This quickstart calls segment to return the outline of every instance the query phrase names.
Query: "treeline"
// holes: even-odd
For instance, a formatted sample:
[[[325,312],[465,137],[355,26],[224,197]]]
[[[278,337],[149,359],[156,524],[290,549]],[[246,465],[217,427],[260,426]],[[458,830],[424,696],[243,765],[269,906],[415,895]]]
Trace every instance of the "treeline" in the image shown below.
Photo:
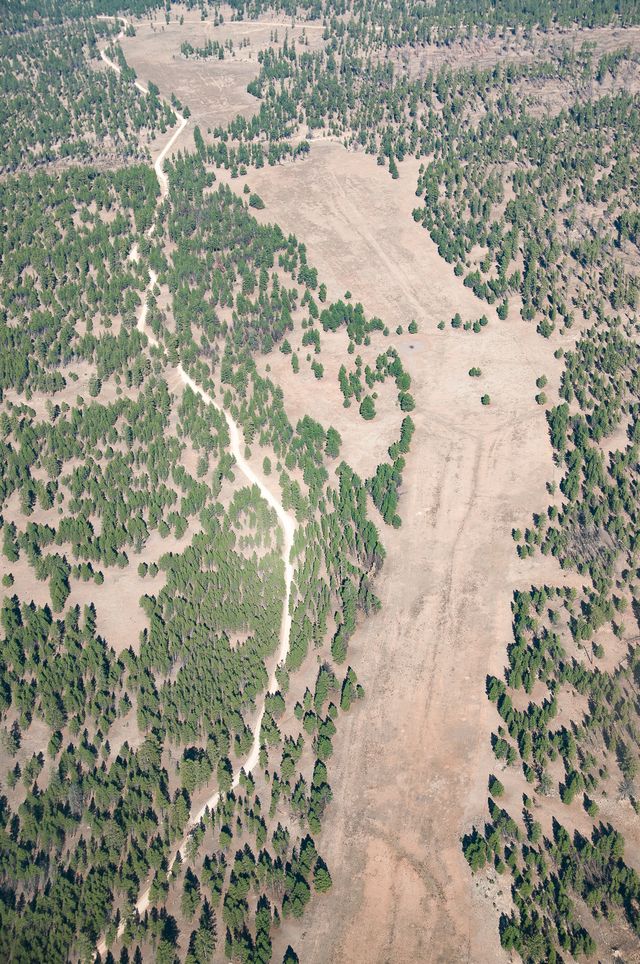
[[[164,132],[176,123],[174,111],[152,92],[141,94],[126,74],[95,69],[100,61],[99,45],[115,26],[107,21],[76,21],[57,27],[43,27],[16,35],[0,37],[0,87],[3,93],[0,105],[0,122],[7,133],[0,150],[0,170],[7,172],[59,161],[89,163],[104,159],[121,163],[149,157],[142,141]]]
[[[153,350],[134,324],[146,278],[146,263],[128,260],[136,233],[147,228],[158,184],[131,170],[101,176],[90,170],[10,182],[26,216],[5,231],[4,281],[13,317],[33,320],[44,301],[61,323],[22,332],[25,358],[38,358],[38,377],[14,374],[16,352],[6,351],[2,427],[3,550],[9,570],[25,556],[39,577],[49,579],[51,606],[37,607],[9,595],[2,613],[3,655],[0,665],[3,742],[11,763],[4,780],[1,918],[5,953],[29,959],[89,956],[102,932],[114,947],[118,921],[125,915],[131,947],[205,960],[224,930],[227,953],[268,961],[271,929],[286,915],[300,916],[313,895],[331,887],[331,876],[311,838],[320,832],[332,795],[328,771],[341,715],[365,694],[346,658],[359,619],[379,606],[372,584],[385,556],[377,530],[368,516],[367,485],[340,458],[341,436],[308,416],[291,425],[280,387],[259,374],[253,356],[281,344],[302,312],[319,327],[326,291],[298,241],[256,221],[227,188],[213,192],[199,157],[177,158],[170,168],[171,191],[151,241],[139,240],[139,252],[159,270],[159,288],[149,295],[148,321],[162,344]],[[178,399],[168,390],[168,369],[178,362],[225,403],[242,428],[248,453],[260,446],[286,508],[298,517],[290,649],[260,723],[260,773],[242,775],[240,794],[231,793],[233,777],[251,745],[279,634],[284,588],[280,533],[275,516],[255,490],[240,487],[223,415],[187,388]],[[137,566],[140,579],[162,573],[163,587],[141,598],[149,627],[118,656],[96,632],[96,611],[67,605],[74,579],[109,580],[109,567],[132,565],[154,532],[180,539],[198,522],[189,545]],[[111,271],[125,263],[136,299],[123,304],[115,335],[98,313],[90,325],[84,299],[100,265],[91,263],[96,230]],[[363,349],[385,327],[344,305],[327,305],[326,331],[345,323]],[[290,678],[315,650],[324,657],[314,688],[283,724]],[[218,810],[189,836],[186,861],[171,862],[199,794],[217,787],[222,795]],[[392,349],[365,376],[409,380]],[[76,361],[90,367],[88,398],[67,395]],[[27,754],[29,728],[36,723],[47,727],[46,753]],[[389,452],[397,472],[411,438],[408,420]],[[129,912],[149,880],[153,907],[141,921]],[[165,906],[173,885],[181,888],[179,920],[170,919]],[[173,324],[169,325],[157,301],[165,284],[171,294]],[[116,735],[125,721],[141,738],[129,745]],[[47,391],[46,417],[13,396],[19,392],[40,409]],[[254,791],[258,779],[270,788],[263,806]],[[183,465],[186,447],[196,454],[194,474]],[[387,516],[390,493],[376,501]],[[73,277],[77,288],[72,300],[64,290]],[[22,294],[27,278],[33,282],[27,302]],[[243,869],[230,856],[241,849]],[[7,335],[20,330],[6,319]],[[63,337],[63,353],[50,350]]]

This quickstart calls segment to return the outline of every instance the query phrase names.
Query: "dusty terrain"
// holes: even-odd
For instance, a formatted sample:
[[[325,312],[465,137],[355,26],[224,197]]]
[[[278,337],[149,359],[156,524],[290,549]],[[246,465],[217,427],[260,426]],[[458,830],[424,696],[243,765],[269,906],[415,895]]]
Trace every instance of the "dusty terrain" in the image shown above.
[[[415,317],[420,333],[393,337],[414,380],[417,429],[403,484],[403,528],[382,533],[389,553],[378,585],[383,611],[359,628],[349,655],[368,694],[366,702],[344,722],[332,776],[335,798],[322,843],[335,881],[331,893],[300,925],[283,927],[278,952],[290,941],[304,961],[500,960],[495,914],[482,895],[491,887],[476,888],[462,856],[459,837],[484,816],[487,774],[493,765],[489,737],[496,720],[484,692],[485,675],[500,670],[510,633],[510,599],[513,588],[560,578],[554,562],[540,557],[521,563],[515,553],[510,529],[546,504],[545,482],[553,469],[543,411],[535,404],[535,378],[545,370],[552,385],[558,373],[549,345],[519,318],[501,322],[493,315],[482,334],[436,329],[437,322],[459,311],[466,320],[487,310],[441,260],[426,233],[411,220],[416,172],[407,162],[396,183],[368,157],[348,153],[337,144],[314,144],[309,162],[250,174],[249,181],[267,203],[261,215],[304,238],[310,258],[336,298],[348,288],[370,313],[382,316],[392,330]],[[476,381],[466,374],[471,366],[480,366],[484,375]],[[487,390],[493,405],[484,409],[478,399]],[[506,897],[497,885],[494,895],[501,908]]]
[[[314,142],[309,161],[256,171],[229,183],[240,192],[246,179],[267,204],[259,216],[297,234],[334,300],[347,290],[392,329],[416,319],[420,333],[391,336],[413,378],[417,430],[404,479],[401,530],[383,530],[388,556],[378,587],[383,612],[362,625],[351,643],[350,658],[369,697],[345,720],[332,766],[333,806],[320,842],[333,876],[334,888],[298,923],[287,923],[276,936],[275,958],[291,943],[303,961],[495,961],[503,959],[496,926],[498,911],[509,907],[508,885],[474,882],[462,855],[459,838],[486,812],[486,776],[493,764],[489,738],[497,720],[483,690],[486,673],[500,671],[511,632],[509,603],[514,588],[560,579],[555,561],[540,557],[521,563],[509,532],[547,504],[545,482],[554,477],[544,413],[534,402],[536,377],[545,372],[553,389],[560,372],[549,345],[515,315],[504,323],[468,290],[441,259],[426,232],[411,220],[418,165],[405,161],[397,183],[368,156],[348,153],[335,142]],[[216,125],[238,110],[254,112],[257,103],[242,89],[258,67],[254,61],[178,62],[176,57],[187,23],[145,38],[140,26],[136,38],[124,40],[125,53],[142,78],[172,89],[191,106],[193,123]],[[290,417],[311,413],[334,424],[344,435],[344,454],[358,471],[368,472],[388,443],[390,421],[399,418],[386,407],[373,425],[381,434],[377,447],[350,436],[332,377],[317,383],[302,363],[300,376],[291,377],[288,360],[273,355],[263,362],[283,384]],[[479,334],[435,327],[458,310],[466,321],[488,313],[490,325]],[[324,335],[321,360],[330,368],[332,355],[343,348]],[[480,380],[467,376],[472,365],[483,369]],[[484,391],[492,395],[489,409],[479,403]]]
[[[307,23],[292,25],[290,20],[255,22],[230,22],[231,9],[222,6],[225,23],[215,27],[211,19],[202,21],[194,11],[183,10],[184,21],[180,23],[180,11],[173,13],[169,25],[162,18],[136,23],[136,37],[123,37],[121,44],[127,60],[144,82],[152,81],[158,85],[162,95],[168,97],[173,93],[190,108],[195,124],[199,124],[204,132],[234,119],[238,114],[248,117],[257,112],[260,103],[246,89],[247,85],[259,72],[258,52],[273,43],[282,44],[285,39],[300,41],[305,35],[310,51],[322,44],[322,25]],[[233,53],[225,51],[225,58],[187,59],[181,53],[180,47],[186,40],[196,48],[201,48],[210,40],[222,43],[232,40],[234,48]]]
[[[288,922],[273,936],[276,961],[290,942],[303,962],[503,961],[496,924],[499,911],[509,907],[508,882],[476,883],[461,854],[460,837],[485,817],[488,773],[496,767],[488,738],[498,719],[483,690],[486,673],[500,673],[511,634],[509,603],[514,589],[561,579],[555,560],[539,556],[519,562],[510,532],[548,504],[545,482],[555,480],[543,408],[535,404],[536,377],[546,373],[550,398],[557,386],[561,363],[553,358],[553,347],[513,312],[504,323],[468,290],[438,255],[426,232],[411,220],[418,165],[405,161],[397,183],[370,158],[326,141],[313,143],[309,160],[254,172],[229,183],[241,192],[245,179],[267,203],[259,218],[276,222],[306,243],[309,258],[335,300],[348,289],[369,313],[383,317],[413,379],[416,431],[404,478],[401,506],[403,525],[397,532],[380,524],[388,555],[377,589],[384,608],[359,628],[350,645],[349,656],[368,697],[342,721],[330,772],[334,797],[319,844],[333,875],[333,890],[313,903],[302,922]],[[138,25],[136,38],[124,38],[123,50],[142,81],[156,81],[164,95],[173,91],[192,110],[192,120],[178,148],[187,144],[195,123],[211,127],[258,106],[244,88],[257,71],[256,49],[268,43],[273,25],[205,24],[190,21]],[[286,358],[275,354],[261,362],[284,387],[290,418],[307,413],[334,425],[344,437],[343,455],[363,474],[372,471],[397,431],[401,415],[389,400],[365,434],[342,411],[334,367],[345,347],[338,336],[325,335],[320,359],[328,367],[324,380],[317,383],[304,364],[295,379]],[[251,33],[252,44],[233,60],[184,61],[179,43],[233,35],[239,40]],[[435,327],[457,312],[466,320],[487,314],[491,323],[479,334]],[[419,324],[418,335],[392,333],[413,319]],[[479,380],[467,376],[473,365],[483,369]],[[479,404],[484,392],[492,396],[489,408]]]

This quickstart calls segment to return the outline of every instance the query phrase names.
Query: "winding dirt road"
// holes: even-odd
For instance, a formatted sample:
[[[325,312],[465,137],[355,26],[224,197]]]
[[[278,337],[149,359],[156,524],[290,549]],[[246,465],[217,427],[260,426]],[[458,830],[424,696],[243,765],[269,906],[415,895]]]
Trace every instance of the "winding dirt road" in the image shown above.
[[[234,773],[232,788],[238,787],[241,771],[249,773],[258,765],[260,748],[260,733],[267,695],[277,690],[276,667],[287,658],[289,649],[291,618],[289,607],[294,568],[290,558],[297,523],[285,510],[281,502],[256,474],[243,455],[244,445],[239,427],[230,414],[186,372],[179,364],[176,369],[182,383],[223,414],[229,431],[230,447],[238,467],[251,485],[257,486],[263,498],[275,512],[283,534],[282,556],[284,564],[285,590],[277,656],[269,678],[267,688],[255,721],[253,742],[249,753]],[[154,169],[159,181],[161,198],[168,194],[168,179],[163,167],[164,159],[187,125],[188,119],[176,111],[179,124],[154,162]],[[213,810],[217,806],[220,794],[216,790],[205,802],[197,812],[191,814],[186,835],[171,858],[170,869],[178,856],[184,857],[187,843],[191,832],[208,810]],[[151,346],[158,347],[158,340],[145,328],[148,309],[147,297],[158,281],[157,273],[150,269],[144,301],[137,320],[137,329],[146,335]],[[146,888],[137,901],[134,909],[142,915],[150,905],[150,889]],[[110,59],[102,48],[100,57],[110,67],[120,74],[121,67]],[[103,937],[97,945],[97,951],[102,957],[108,949]],[[132,249],[129,257],[133,260],[139,260],[137,243]],[[136,79],[135,86],[143,93],[148,93],[148,89]],[[117,933],[120,938],[124,932],[126,921],[122,920]],[[117,39],[123,36],[128,22],[123,18],[117,18],[125,24]],[[147,236],[152,236],[155,225],[151,225]],[[115,19],[103,17],[99,19]]]
[[[168,192],[168,179],[163,167],[165,158],[186,127],[189,120],[179,112],[175,111],[178,121],[178,125],[158,156],[153,166],[160,185],[161,196],[165,197]],[[120,66],[108,57],[104,48],[100,50],[101,59],[118,74],[122,73]],[[148,94],[148,87],[136,79],[134,85],[142,94]],[[123,39],[128,22],[125,18],[118,18],[124,25],[116,40]],[[100,16],[96,19],[117,19],[105,16]]]

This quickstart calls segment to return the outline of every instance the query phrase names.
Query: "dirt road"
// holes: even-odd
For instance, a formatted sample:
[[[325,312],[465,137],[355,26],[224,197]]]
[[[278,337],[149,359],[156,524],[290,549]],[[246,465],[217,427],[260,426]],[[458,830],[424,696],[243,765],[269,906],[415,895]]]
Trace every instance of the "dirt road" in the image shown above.
[[[489,738],[498,721],[484,691],[486,674],[500,671],[511,634],[510,601],[514,588],[560,580],[553,558],[518,561],[510,532],[546,506],[545,481],[554,478],[544,413],[535,402],[535,379],[545,372],[552,392],[560,371],[551,346],[515,314],[503,323],[454,276],[422,228],[411,220],[418,164],[406,160],[397,183],[368,156],[347,153],[338,144],[314,141],[308,161],[250,172],[247,180],[267,204],[259,219],[278,223],[306,243],[309,261],[327,283],[331,300],[347,291],[393,329],[402,324],[406,333],[393,339],[414,382],[416,433],[404,476],[401,507],[404,524],[400,530],[383,529],[387,558],[377,589],[383,604],[381,612],[361,625],[350,644],[349,659],[366,689],[367,699],[345,718],[330,767],[334,800],[318,845],[330,867],[335,886],[300,922],[286,922],[274,936],[274,959],[279,959],[290,942],[303,962],[491,962],[504,960],[496,928],[499,912],[509,905],[508,887],[475,883],[461,854],[460,837],[486,814],[486,778],[494,765]],[[491,323],[478,334],[451,329],[448,322],[458,310],[466,321],[487,313]],[[285,385],[285,404],[303,406],[308,400],[296,383]],[[346,456],[359,470],[357,442]],[[405,328],[415,317],[419,333],[409,337]],[[316,396],[317,417],[323,417],[324,397]],[[467,375],[472,366],[483,369],[480,380]],[[350,437],[346,424],[334,423],[345,439]],[[491,406],[479,404],[483,393],[491,394]],[[334,350],[327,338],[322,353]],[[231,183],[240,192],[243,178]]]
[[[183,384],[201,397],[205,403],[214,407],[224,415],[229,432],[231,450],[237,466],[246,478],[249,484],[257,486],[263,498],[275,512],[283,534],[282,556],[284,565],[285,590],[277,656],[254,725],[254,736],[250,752],[234,773],[232,788],[238,787],[241,769],[248,773],[257,767],[259,761],[261,724],[264,713],[266,695],[276,691],[278,687],[275,674],[276,667],[286,659],[289,649],[291,622],[289,603],[294,571],[290,556],[296,529],[296,522],[285,510],[281,502],[270,490],[254,471],[243,455],[244,442],[237,424],[230,414],[179,365],[176,370]],[[165,145],[154,163],[154,168],[159,181],[161,198],[168,194],[168,180],[163,168],[164,159],[179,137],[187,123],[187,119],[178,113],[178,126]],[[157,339],[145,328],[148,309],[147,294],[152,291],[158,280],[157,274],[150,269],[149,281],[137,322],[137,329],[146,335],[152,347],[158,345]],[[207,810],[213,810],[218,804],[219,794],[216,790],[205,802],[197,812],[190,814],[189,829],[197,825]],[[148,887],[141,895],[136,904],[137,913],[143,914],[150,904]],[[172,866],[178,853],[184,856],[188,835],[173,855],[170,865]],[[118,73],[120,68],[101,50],[102,59]],[[103,956],[107,949],[105,941],[101,940],[96,949]],[[137,244],[129,254],[132,259],[137,260],[139,256]],[[118,938],[124,933],[125,922],[123,919],[118,930]],[[147,89],[136,80],[136,87],[146,94]],[[153,224],[149,233],[153,233]]]

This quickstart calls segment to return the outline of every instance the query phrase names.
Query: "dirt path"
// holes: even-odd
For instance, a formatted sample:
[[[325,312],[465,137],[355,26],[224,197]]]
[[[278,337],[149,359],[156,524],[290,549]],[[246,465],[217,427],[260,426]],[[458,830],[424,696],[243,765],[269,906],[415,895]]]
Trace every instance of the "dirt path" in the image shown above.
[[[241,769],[247,774],[257,767],[259,761],[261,725],[264,713],[266,695],[277,691],[276,667],[286,659],[289,649],[291,622],[289,603],[294,572],[291,556],[296,527],[295,521],[285,510],[282,504],[254,471],[243,455],[244,445],[239,427],[230,414],[186,372],[179,364],[176,370],[183,384],[201,397],[205,403],[214,407],[224,415],[229,432],[230,447],[238,467],[251,485],[257,486],[263,498],[275,512],[283,534],[282,556],[284,564],[285,590],[277,656],[273,666],[254,726],[254,736],[250,752],[234,772],[232,789],[239,785]],[[160,186],[161,199],[167,196],[168,190],[168,179],[162,167],[164,159],[186,126],[188,120],[178,113],[179,125],[156,159],[154,167]],[[219,794],[216,790],[205,802],[197,812],[191,814],[187,833],[170,861],[170,870],[178,856],[184,857],[190,831],[198,824],[207,811],[215,809],[219,800]],[[150,270],[144,301],[137,320],[137,329],[146,335],[152,348],[158,346],[157,339],[145,328],[148,309],[147,295],[152,291],[158,280],[156,272]],[[137,912],[143,915],[150,905],[150,891],[148,887],[140,896],[135,906]],[[119,72],[120,68],[101,49],[101,57],[110,67]],[[104,955],[108,949],[103,938],[96,947],[99,954]],[[139,260],[138,248],[135,244],[130,254],[132,260]],[[123,935],[126,921],[122,920],[118,929],[118,938]],[[147,89],[136,80],[136,87],[146,94]],[[155,229],[152,224],[149,234]]]
[[[334,887],[301,922],[287,921],[274,936],[274,960],[279,960],[290,943],[302,961],[321,964],[379,964],[409,962],[499,962],[507,959],[498,942],[498,916],[510,904],[509,885],[476,885],[462,854],[460,837],[486,816],[487,776],[496,766],[489,739],[499,720],[485,694],[486,674],[500,672],[511,635],[510,602],[514,588],[565,579],[551,557],[518,560],[510,531],[547,505],[545,482],[554,476],[544,412],[535,402],[537,376],[547,373],[551,393],[561,371],[551,346],[515,314],[505,323],[470,291],[438,255],[426,232],[412,221],[417,165],[406,161],[396,182],[370,158],[318,139],[305,162],[249,173],[246,180],[267,205],[257,216],[304,240],[309,261],[328,284],[330,300],[347,290],[389,326],[404,325],[405,335],[391,337],[412,377],[416,430],[403,478],[400,529],[382,528],[387,557],[376,589],[383,603],[379,613],[363,622],[350,642],[349,659],[368,695],[356,712],[345,715],[329,772],[335,800],[318,845],[331,870]],[[448,323],[457,310],[467,319],[486,313],[491,321],[481,334],[452,330]],[[418,335],[405,334],[410,318],[418,321]],[[329,336],[323,337],[322,358],[333,349]],[[475,365],[483,370],[480,380],[467,375]],[[488,409],[479,404],[484,391],[492,397]],[[336,415],[335,427],[347,436]]]
[[[258,487],[261,495],[275,512],[284,536],[282,553],[285,569],[285,593],[278,652],[265,695],[277,691],[275,667],[286,659],[289,649],[291,622],[289,602],[294,571],[290,558],[296,527],[295,521],[285,510],[282,504],[258,476],[243,456],[244,443],[238,425],[229,413],[186,372],[179,364],[175,369],[184,385],[200,396],[206,404],[213,406],[224,415],[229,432],[231,449],[238,467],[250,484]],[[256,720],[254,738],[250,752],[234,775],[232,787],[238,786],[241,768],[248,773],[258,765],[260,745],[260,731],[264,710],[265,701],[263,700]],[[206,801],[198,812],[191,815],[190,826],[195,826],[205,814],[206,810],[216,808],[220,795],[216,792]],[[146,334],[151,346],[156,347],[158,343],[154,336],[145,329],[148,306],[146,299],[137,321],[137,327],[140,332]],[[151,269],[147,292],[152,291],[157,281],[157,274]]]
[[[344,719],[330,768],[334,799],[319,845],[330,867],[335,885],[302,921],[287,921],[274,935],[274,959],[280,959],[290,942],[303,961],[313,964],[378,964],[426,961],[500,962],[507,959],[499,944],[497,920],[510,901],[508,885],[475,883],[461,853],[460,837],[486,816],[487,775],[496,767],[489,739],[498,719],[485,694],[486,674],[501,672],[511,634],[510,602],[514,588],[562,580],[554,559],[540,556],[523,563],[517,559],[510,531],[547,506],[545,482],[554,476],[544,412],[535,402],[535,378],[546,373],[551,395],[561,372],[550,345],[514,313],[505,323],[470,291],[439,256],[427,233],[411,219],[418,164],[405,160],[397,183],[371,159],[324,139],[313,141],[308,161],[249,172],[247,180],[267,204],[258,219],[279,224],[306,242],[308,258],[328,286],[331,300],[349,291],[392,329],[403,324],[405,333],[393,339],[413,379],[416,431],[403,482],[401,530],[383,529],[387,558],[377,589],[383,609],[359,627],[350,644],[349,658],[367,692],[367,699]],[[478,335],[450,329],[448,321],[458,310],[466,321],[487,313],[491,323]],[[294,379],[284,400],[287,406],[300,390]],[[405,332],[412,317],[420,324],[416,337]],[[482,379],[469,378],[468,369],[480,366]],[[479,404],[485,391],[493,399],[488,409]],[[448,322],[445,332],[435,328],[441,318]],[[328,338],[323,340],[323,352],[333,350]],[[242,177],[231,184],[241,192]]]
[[[189,120],[179,112],[175,111],[178,121],[178,125],[156,159],[153,166],[160,185],[162,198],[168,193],[168,179],[163,167],[165,158],[183,132]],[[119,75],[121,71],[121,67],[108,57],[104,48],[100,51],[101,59]],[[148,87],[136,79],[134,85],[142,94],[148,94]],[[115,40],[120,41],[124,36],[128,21],[124,18],[117,18],[125,25]],[[99,16],[98,19],[115,19],[107,16]]]

